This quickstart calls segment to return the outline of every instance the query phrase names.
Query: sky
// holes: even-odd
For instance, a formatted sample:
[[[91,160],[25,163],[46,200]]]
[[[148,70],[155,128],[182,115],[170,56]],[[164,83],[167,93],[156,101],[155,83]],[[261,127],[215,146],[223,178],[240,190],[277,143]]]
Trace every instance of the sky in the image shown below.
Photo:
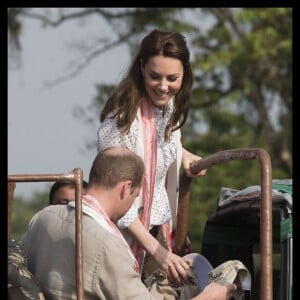
[[[129,54],[125,45],[104,53],[97,58],[76,77],[52,88],[44,86],[45,81],[52,80],[64,74],[68,69],[72,60],[78,58],[78,52],[73,42],[89,36],[99,36],[99,32],[107,32],[107,27],[98,20],[92,18],[85,23],[70,22],[55,28],[43,28],[38,21],[28,19],[25,23],[21,37],[21,68],[8,68],[8,159],[8,174],[54,174],[68,172],[78,167],[83,169],[84,180],[88,180],[89,169],[96,154],[96,148],[90,151],[86,149],[84,144],[86,139],[96,141],[96,135],[99,124],[100,106],[98,112],[95,112],[95,121],[92,126],[87,124],[81,119],[73,116],[74,106],[79,105],[85,108],[91,104],[96,95],[95,83],[117,83],[129,63]],[[17,183],[14,195],[19,195],[29,199],[34,191],[46,191],[52,183],[42,182]]]

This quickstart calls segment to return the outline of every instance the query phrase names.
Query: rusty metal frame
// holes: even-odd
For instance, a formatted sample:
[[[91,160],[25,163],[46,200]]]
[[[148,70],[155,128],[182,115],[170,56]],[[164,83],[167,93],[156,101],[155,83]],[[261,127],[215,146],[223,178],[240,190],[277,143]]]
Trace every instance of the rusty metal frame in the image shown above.
[[[17,182],[36,182],[59,181],[65,181],[69,182],[74,183],[75,187],[75,220],[76,218],[75,227],[75,255],[76,277],[76,292],[78,300],[84,300],[83,277],[83,259],[82,226],[82,200],[81,196],[82,188],[83,176],[83,172],[81,168],[76,168],[71,171],[66,173],[54,174],[24,174],[8,175],[8,237],[12,236],[11,235],[11,220],[12,212],[13,196],[15,187]]]
[[[272,261],[273,249],[272,214],[272,168],[269,154],[264,149],[258,148],[241,148],[239,149],[231,149],[217,152],[192,164],[191,167],[192,172],[195,174],[202,170],[208,169],[213,166],[230,160],[251,160],[256,159],[260,162],[261,178],[261,192],[260,215],[260,245],[261,267],[260,286],[265,288],[260,289],[260,300],[273,300],[273,266]],[[192,178],[186,176],[184,171],[180,179],[179,196],[177,218],[177,223],[175,243],[175,252],[180,255],[183,255],[184,244],[188,231],[188,222],[190,199],[190,186]]]

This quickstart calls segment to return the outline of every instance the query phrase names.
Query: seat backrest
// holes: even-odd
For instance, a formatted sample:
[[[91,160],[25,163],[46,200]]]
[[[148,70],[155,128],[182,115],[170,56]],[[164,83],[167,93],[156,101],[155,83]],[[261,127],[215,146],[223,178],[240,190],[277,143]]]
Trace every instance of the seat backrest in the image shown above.
[[[76,291],[78,300],[84,300],[83,283],[83,262],[82,255],[83,251],[82,240],[82,200],[81,196],[82,188],[83,176],[83,172],[81,168],[76,168],[71,171],[66,173],[52,174],[24,174],[8,175],[8,239],[11,235],[11,219],[13,207],[13,198],[14,190],[16,186],[16,182],[38,182],[65,181],[69,182],[74,183],[75,187],[75,216],[76,220],[75,225],[75,255],[76,275]]]

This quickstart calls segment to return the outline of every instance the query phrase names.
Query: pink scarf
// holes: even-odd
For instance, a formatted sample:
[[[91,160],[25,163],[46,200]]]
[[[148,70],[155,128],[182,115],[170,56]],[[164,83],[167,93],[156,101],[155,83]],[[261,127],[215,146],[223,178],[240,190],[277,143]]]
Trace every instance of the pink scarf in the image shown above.
[[[153,197],[154,189],[154,184],[156,172],[157,152],[157,141],[155,121],[151,100],[145,99],[142,103],[141,108],[141,112],[143,127],[144,153],[145,174],[144,176],[143,183],[142,196],[143,208],[140,217],[142,223],[148,230],[150,222],[150,215]]]
[[[140,219],[145,228],[149,230],[151,210],[153,198],[154,190],[154,186],[156,173],[157,153],[157,142],[156,127],[155,118],[153,113],[153,109],[151,99],[146,98],[142,101],[141,108],[141,115],[143,130],[144,156],[145,171],[142,188],[142,209],[140,215]],[[144,250],[133,240],[130,246],[140,266],[140,270],[142,270],[143,263],[144,259]],[[170,249],[171,247],[169,232],[170,230],[169,222],[168,222],[162,226],[163,232]]]
[[[83,204],[93,209],[101,216],[102,216],[111,230],[112,233],[117,236],[123,241],[127,248],[130,256],[133,258],[135,267],[135,271],[139,273],[139,264],[135,258],[128,244],[123,235],[118,228],[110,219],[102,208],[97,200],[93,197],[85,193],[82,194]]]

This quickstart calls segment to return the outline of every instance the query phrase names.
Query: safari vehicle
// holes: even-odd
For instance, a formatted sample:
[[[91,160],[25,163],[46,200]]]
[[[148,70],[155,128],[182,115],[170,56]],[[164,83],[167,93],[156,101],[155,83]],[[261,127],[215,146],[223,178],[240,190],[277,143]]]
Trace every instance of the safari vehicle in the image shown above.
[[[260,251],[260,236],[259,232],[260,220],[260,186],[250,186],[240,191],[227,188],[222,188],[219,195],[216,210],[208,218],[205,226],[201,252],[212,264],[216,266],[227,260],[237,259],[243,262],[252,275],[252,286],[251,293],[247,294],[247,299],[259,299],[260,282],[260,261],[259,257]],[[293,256],[292,249],[292,180],[272,180],[272,189],[273,233],[273,300],[292,299],[292,260]]]
[[[250,299],[271,300],[275,299],[286,300],[291,300],[293,284],[292,271],[293,262],[292,243],[292,180],[272,180],[272,169],[269,154],[263,149],[257,148],[251,149],[231,149],[215,153],[193,164],[191,170],[195,173],[226,161],[238,159],[249,160],[257,159],[260,163],[261,175],[261,186],[246,187],[246,190],[239,191],[228,188],[221,189],[215,211],[208,218],[204,230],[201,254],[207,258],[214,268],[226,260],[235,259],[241,260],[251,273],[252,281],[251,292],[244,294],[244,299]],[[70,172],[62,174],[8,175],[8,237],[10,237],[10,229],[13,195],[16,182],[51,181],[69,181],[75,183],[76,235],[76,291],[78,300],[83,300],[82,233],[81,187],[83,175],[81,169],[77,168]],[[186,236],[187,238],[190,195],[190,185],[192,178],[186,176],[183,171],[180,180],[178,210],[175,246],[175,252],[180,255],[184,255]]]
[[[194,174],[200,171],[230,160],[239,159],[247,160],[255,159],[259,161],[261,169],[261,185],[247,187],[242,190],[236,190],[229,188],[221,188],[214,212],[208,218],[204,227],[201,254],[206,257],[214,268],[228,260],[241,260],[251,273],[251,291],[245,291],[244,299],[260,300],[273,299],[288,300],[292,299],[293,280],[292,221],[292,179],[280,180],[272,180],[271,162],[268,153],[262,149],[232,149],[215,153],[193,164]],[[191,180],[182,173],[179,199],[176,250],[181,255],[188,228],[187,221],[189,202],[189,187]]]

